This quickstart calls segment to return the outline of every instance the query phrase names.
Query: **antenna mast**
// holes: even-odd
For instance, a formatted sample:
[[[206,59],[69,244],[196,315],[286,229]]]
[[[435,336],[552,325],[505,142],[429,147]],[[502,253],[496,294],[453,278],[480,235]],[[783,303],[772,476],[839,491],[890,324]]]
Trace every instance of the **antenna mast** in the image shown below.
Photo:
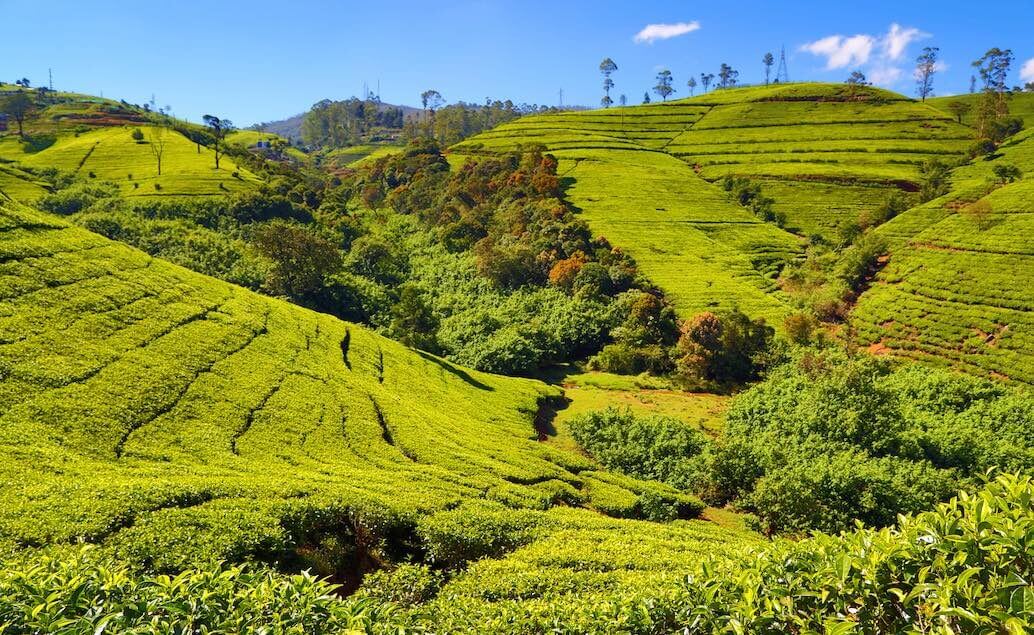
[[[50,91],[53,91],[53,84],[52,69],[48,68],[49,87]]]
[[[789,83],[789,77],[785,54],[785,45],[781,49],[779,65],[777,70],[776,81],[778,83]]]

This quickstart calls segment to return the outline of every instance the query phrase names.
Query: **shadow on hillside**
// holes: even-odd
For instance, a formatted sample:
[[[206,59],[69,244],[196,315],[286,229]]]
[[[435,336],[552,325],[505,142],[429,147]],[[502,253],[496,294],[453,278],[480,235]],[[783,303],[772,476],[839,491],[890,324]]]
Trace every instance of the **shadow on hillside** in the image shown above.
[[[582,209],[572,203],[567,195],[568,190],[575,184],[576,180],[574,177],[565,176],[558,178],[561,196],[572,210],[577,213],[582,211]]]
[[[464,370],[454,365],[447,361],[420,350],[415,350],[416,353],[425,360],[435,363],[443,369],[456,376],[470,385],[482,390],[494,391],[494,388],[477,380]]]
[[[556,437],[557,431],[554,422],[559,412],[567,408],[571,401],[565,396],[560,396],[542,399],[535,417],[534,425],[538,441],[545,441],[550,437]]]

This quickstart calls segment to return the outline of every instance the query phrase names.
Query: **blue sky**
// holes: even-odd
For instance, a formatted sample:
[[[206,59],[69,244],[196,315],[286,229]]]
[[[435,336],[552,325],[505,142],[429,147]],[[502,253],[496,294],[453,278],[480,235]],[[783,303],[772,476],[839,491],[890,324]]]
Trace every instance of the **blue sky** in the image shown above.
[[[618,63],[614,96],[627,93],[630,103],[638,103],[660,67],[672,70],[678,97],[687,95],[686,80],[703,72],[715,73],[723,61],[738,69],[743,83],[762,80],[762,54],[786,46],[791,79],[841,81],[857,68],[882,85],[913,95],[912,66],[922,46],[940,46],[944,69],[935,80],[936,95],[968,91],[970,63],[991,46],[1013,49],[1017,61],[1009,83],[1020,83],[1024,64],[1028,81],[1034,81],[1034,1],[1012,0],[987,4],[996,11],[974,10],[973,2],[909,0],[852,2],[622,1],[466,1],[438,0],[381,2],[228,0],[160,2],[0,0],[3,28],[0,40],[0,79],[10,82],[23,76],[44,85],[51,67],[56,88],[82,91],[142,103],[155,95],[159,105],[171,105],[176,115],[196,120],[206,112],[229,117],[241,125],[293,115],[324,98],[338,99],[361,93],[364,80],[388,102],[418,104],[420,91],[434,87],[449,101],[507,97],[518,102],[556,104],[562,88],[566,104],[596,105],[601,95],[598,62],[607,55]]]

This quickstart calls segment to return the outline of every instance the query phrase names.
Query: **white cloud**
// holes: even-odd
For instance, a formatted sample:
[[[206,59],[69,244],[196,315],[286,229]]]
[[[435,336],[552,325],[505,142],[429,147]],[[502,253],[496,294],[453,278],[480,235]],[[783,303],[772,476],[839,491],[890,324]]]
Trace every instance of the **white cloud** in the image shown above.
[[[899,24],[893,23],[888,32],[881,40],[881,44],[884,57],[891,60],[896,61],[900,59],[911,42],[930,37],[929,34],[923,32],[916,28],[902,28]]]
[[[873,37],[866,35],[857,35],[850,37],[846,37],[839,35],[833,35],[802,46],[801,49],[819,56],[825,56],[827,60],[826,68],[829,70],[846,67],[850,65],[862,65],[868,62],[875,42]]]
[[[883,86],[888,86],[892,85],[900,79],[903,73],[903,68],[892,66],[877,66],[869,69],[867,76],[868,81],[876,85]]]
[[[1020,76],[1023,81],[1028,82],[1034,82],[1034,58],[1026,61],[1022,67],[1020,72]]]
[[[875,84],[889,86],[899,81],[904,74],[904,69],[896,64],[904,57],[910,44],[931,35],[913,27],[906,28],[896,23],[892,23],[884,35],[859,34],[851,36],[832,35],[801,46],[801,50],[826,59],[826,70],[866,67],[867,79]],[[947,66],[938,63],[938,70],[944,70]]]
[[[651,44],[657,40],[664,40],[687,34],[700,29],[702,25],[697,21],[689,22],[649,24],[645,27],[634,36],[635,43],[646,43]]]

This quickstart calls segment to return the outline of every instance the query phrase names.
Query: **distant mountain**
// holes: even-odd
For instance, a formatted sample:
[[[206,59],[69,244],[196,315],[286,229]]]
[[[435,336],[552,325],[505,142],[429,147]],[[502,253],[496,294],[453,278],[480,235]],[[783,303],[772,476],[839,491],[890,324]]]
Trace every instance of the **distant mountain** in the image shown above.
[[[300,140],[301,136],[301,128],[306,113],[301,113],[282,120],[261,123],[251,127],[256,130],[273,133],[291,140]],[[383,109],[396,108],[401,108],[403,112],[403,117],[407,119],[411,117],[419,118],[423,116],[424,111],[420,108],[403,105],[398,105],[384,103],[380,104]]]

